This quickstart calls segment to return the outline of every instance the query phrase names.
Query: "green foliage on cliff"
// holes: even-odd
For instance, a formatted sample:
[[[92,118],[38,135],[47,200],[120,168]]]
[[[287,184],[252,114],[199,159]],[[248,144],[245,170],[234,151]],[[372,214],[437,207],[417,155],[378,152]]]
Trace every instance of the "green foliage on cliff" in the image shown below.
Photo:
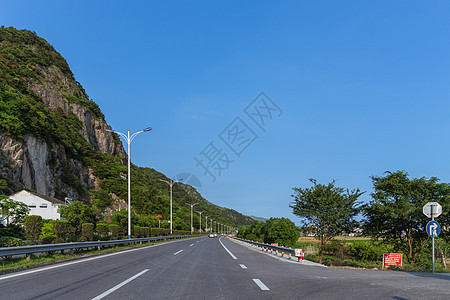
[[[65,59],[46,41],[31,31],[0,27],[0,133],[21,140],[26,135],[32,135],[40,138],[46,142],[53,154],[48,164],[55,173],[60,174],[59,178],[63,184],[77,191],[80,198],[90,200],[88,204],[99,211],[104,211],[113,205],[113,198],[127,199],[127,182],[121,178],[127,175],[127,169],[120,154],[110,155],[98,151],[94,141],[86,140],[82,133],[83,123],[72,110],[64,111],[60,108],[49,108],[35,90],[51,94],[70,105],[81,105],[90,111],[94,117],[101,122],[105,122],[104,116],[96,103],[90,99],[80,83],[76,81]],[[169,218],[169,187],[158,179],[169,180],[163,174],[149,168],[142,168],[132,165],[131,171],[132,191],[132,209],[143,220],[154,215],[161,215],[166,222]],[[232,210],[216,206],[206,201],[190,187],[177,183],[173,188],[174,230],[190,230],[190,209],[185,203],[199,203],[195,208],[221,223],[237,226],[253,223],[251,219]],[[59,164],[58,157],[52,149],[56,145],[62,145],[68,158],[81,162],[83,166],[91,168],[98,181],[100,189],[88,191],[84,180]],[[7,193],[15,190],[14,184],[7,178],[0,175],[0,193]],[[76,216],[67,215],[69,221],[81,233],[81,222],[97,222],[97,220],[78,220]],[[55,186],[56,198],[63,199],[67,194],[63,186]],[[199,228],[199,215],[194,215],[194,227]],[[121,145],[120,139],[114,134],[114,140],[117,145]],[[153,219],[151,226],[157,225]],[[7,167],[6,163],[1,167]]]

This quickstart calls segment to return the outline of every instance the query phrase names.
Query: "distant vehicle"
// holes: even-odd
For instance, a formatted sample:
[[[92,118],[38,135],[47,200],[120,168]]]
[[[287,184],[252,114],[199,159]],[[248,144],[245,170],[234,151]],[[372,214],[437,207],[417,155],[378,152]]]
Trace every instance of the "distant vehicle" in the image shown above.
[[[214,238],[216,236],[212,233],[208,235],[210,239],[211,238]]]
[[[217,237],[217,233],[214,233],[214,237]]]

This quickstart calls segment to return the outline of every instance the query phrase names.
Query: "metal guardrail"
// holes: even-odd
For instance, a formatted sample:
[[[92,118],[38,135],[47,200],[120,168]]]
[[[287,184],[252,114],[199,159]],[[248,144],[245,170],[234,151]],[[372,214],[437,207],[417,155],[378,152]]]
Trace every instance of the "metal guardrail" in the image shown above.
[[[274,250],[293,255],[295,255],[295,250],[291,248],[284,247],[267,244],[239,238],[235,237],[234,239],[261,247],[265,248],[266,249]]]
[[[289,254],[289,258],[292,254],[292,256],[297,257],[299,261],[301,260],[303,264],[304,258],[304,249],[299,249],[297,250],[302,250],[299,256],[297,255],[296,254],[296,249],[272,245],[243,239],[235,237],[233,238],[235,239],[245,243],[259,247],[261,247],[267,251],[269,250],[274,251],[272,250],[278,251],[282,253],[282,255],[287,254]]]
[[[187,237],[200,236],[198,235],[181,235],[179,236],[166,236],[145,238],[125,239],[121,240],[101,241],[84,242],[64,243],[55,244],[33,245],[26,246],[8,247],[0,247],[0,257],[18,255],[47,252],[66,250],[80,249],[84,248],[97,247],[125,244],[137,243],[162,240],[183,238]]]

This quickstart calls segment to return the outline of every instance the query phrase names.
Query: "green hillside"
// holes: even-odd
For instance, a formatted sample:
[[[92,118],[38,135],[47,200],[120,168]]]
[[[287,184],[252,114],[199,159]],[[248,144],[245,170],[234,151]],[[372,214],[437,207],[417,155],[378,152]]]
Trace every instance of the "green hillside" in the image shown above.
[[[0,134],[19,142],[29,135],[41,138],[53,152],[48,164],[55,177],[54,198],[64,199],[69,190],[76,191],[77,197],[105,214],[109,211],[113,210],[118,199],[127,200],[127,182],[120,177],[127,174],[126,161],[122,145],[118,136],[114,134],[115,150],[108,154],[100,150],[99,135],[82,133],[85,125],[72,108],[76,105],[84,107],[101,126],[107,126],[104,116],[97,104],[91,100],[81,85],[75,79],[65,59],[46,41],[31,31],[0,27]],[[131,165],[132,209],[138,215],[143,216],[162,215],[162,220],[169,220],[169,186],[159,179],[167,179],[165,175],[155,170]],[[174,229],[188,230],[190,225],[190,209],[185,203],[200,202],[195,208],[224,224],[228,224],[235,227],[253,223],[252,219],[232,210],[211,204],[200,196],[192,187],[180,183],[173,186],[174,198]],[[0,194],[8,195],[25,187],[11,175],[14,164],[3,149],[1,153]],[[35,91],[41,90],[61,98],[70,108],[66,111],[58,107],[49,107]],[[67,160],[73,165],[76,161],[87,174],[91,169],[98,182],[95,188],[80,173],[67,166]],[[198,214],[195,215],[195,224],[198,224]],[[64,148],[64,153],[58,152],[59,147]],[[158,222],[153,217],[151,222]]]

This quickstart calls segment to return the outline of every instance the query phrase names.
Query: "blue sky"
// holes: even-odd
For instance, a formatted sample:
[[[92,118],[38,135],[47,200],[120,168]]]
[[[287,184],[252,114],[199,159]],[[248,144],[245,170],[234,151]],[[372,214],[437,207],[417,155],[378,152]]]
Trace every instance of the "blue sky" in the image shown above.
[[[405,170],[415,177],[438,177],[444,182],[450,182],[449,134],[450,80],[450,3],[445,1],[246,1],[72,1],[0,1],[0,25],[32,30],[46,39],[66,58],[76,78],[102,110],[113,129],[124,132],[129,129],[134,132],[151,125],[154,131],[138,135],[132,144],[131,156],[133,164],[153,168],[171,177],[181,173],[195,174],[201,182],[203,196],[213,203],[234,209],[245,214],[266,217],[287,217],[298,223],[289,206],[293,187],[309,187],[309,177],[325,184],[335,179],[339,186],[352,189],[357,187],[366,192],[360,199],[368,201],[372,192],[371,175],[382,175],[385,171]],[[258,96],[262,91],[281,111],[273,111],[272,119],[265,117],[264,131],[244,112],[247,105],[262,103]],[[220,175],[211,163],[209,171],[216,173],[216,182],[197,165],[193,157],[200,158],[211,143],[220,153],[214,163],[232,162]],[[240,147],[237,156],[220,137],[232,138],[233,129],[245,134],[232,142]]]

